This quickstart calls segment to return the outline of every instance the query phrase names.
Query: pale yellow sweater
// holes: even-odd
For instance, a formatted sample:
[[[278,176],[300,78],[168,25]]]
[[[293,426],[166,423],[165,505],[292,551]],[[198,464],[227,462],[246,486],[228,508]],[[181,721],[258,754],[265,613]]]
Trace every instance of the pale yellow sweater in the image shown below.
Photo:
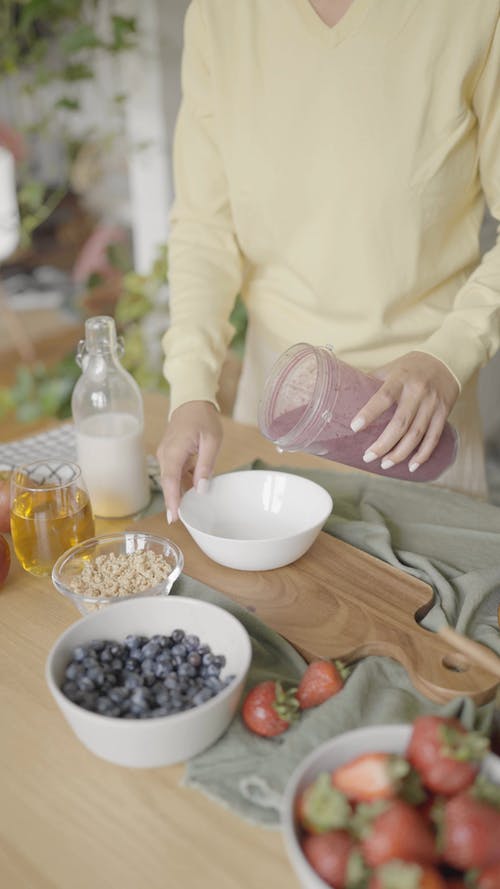
[[[182,104],[177,124],[174,152],[176,201],[173,208],[170,244],[171,326],[165,337],[165,373],[171,385],[171,409],[190,399],[215,400],[218,376],[233,331],[227,321],[237,293],[241,292],[251,317],[280,349],[295,342],[332,343],[341,358],[370,371],[414,348],[432,353],[446,363],[462,386],[500,346],[500,241],[479,263],[478,236],[485,198],[493,215],[500,219],[500,0],[355,0],[340,23],[331,30],[321,21],[307,0],[193,0],[186,17]]]

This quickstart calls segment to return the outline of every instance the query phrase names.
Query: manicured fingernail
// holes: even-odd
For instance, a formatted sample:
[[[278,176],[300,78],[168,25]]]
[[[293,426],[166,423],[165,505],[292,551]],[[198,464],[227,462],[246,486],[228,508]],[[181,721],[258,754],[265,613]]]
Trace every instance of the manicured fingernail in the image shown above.
[[[368,450],[364,453],[363,458],[364,463],[369,463],[376,459],[378,455],[373,452],[374,451]]]
[[[196,492],[199,494],[206,494],[208,490],[209,484],[208,479],[204,478],[201,478],[198,482],[196,486]]]
[[[166,513],[167,523],[170,525],[172,522],[172,514],[170,509],[167,509]]]
[[[385,469],[389,469],[393,467],[395,464],[393,463],[395,462],[390,459],[387,458],[381,461],[381,468],[385,470]]]
[[[362,417],[358,417],[358,418],[353,420],[350,425],[350,427],[352,431],[356,432],[363,428],[365,425],[365,421]]]
[[[417,462],[413,462],[409,464],[409,471],[412,473],[416,471],[419,467],[421,465]]]

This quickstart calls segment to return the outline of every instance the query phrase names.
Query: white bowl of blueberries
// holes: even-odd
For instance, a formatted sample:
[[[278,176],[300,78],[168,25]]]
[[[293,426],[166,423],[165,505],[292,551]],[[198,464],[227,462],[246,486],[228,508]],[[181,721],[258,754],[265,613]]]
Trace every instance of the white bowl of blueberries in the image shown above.
[[[250,639],[244,626],[229,612],[216,605],[192,598],[172,596],[167,598],[149,597],[127,600],[83,617],[62,634],[51,649],[46,662],[46,680],[54,699],[79,740],[95,755],[119,765],[133,767],[156,767],[185,761],[211,746],[226,730],[236,712],[250,665],[252,652]]]

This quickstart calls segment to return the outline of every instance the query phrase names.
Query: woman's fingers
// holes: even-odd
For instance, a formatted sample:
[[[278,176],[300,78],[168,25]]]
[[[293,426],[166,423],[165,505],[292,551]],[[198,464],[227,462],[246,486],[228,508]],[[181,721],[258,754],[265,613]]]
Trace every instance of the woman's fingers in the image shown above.
[[[379,459],[383,469],[388,469],[411,456],[411,467],[413,472],[430,457],[438,443],[448,415],[458,395],[458,384],[446,365],[427,353],[412,352],[386,366],[378,373],[384,380],[382,386],[360,410],[350,425],[354,432],[380,419],[389,408],[394,408],[394,413],[381,433],[366,450],[363,458],[366,463]]]
[[[416,471],[421,465],[427,461],[434,451],[441,437],[446,421],[446,411],[442,409],[435,412],[429,424],[425,435],[421,441],[417,451],[412,456],[409,465],[410,472]]]
[[[393,449],[386,452],[381,461],[381,469],[388,469],[406,459],[410,460],[409,466],[412,472],[430,457],[439,440],[445,421],[445,411],[433,410],[431,404],[427,401],[420,405],[408,429]]]
[[[381,434],[369,447],[365,452],[363,458],[366,463],[385,457],[389,458],[389,452],[393,452],[397,445],[405,439],[419,410],[419,402],[417,397],[403,397],[397,404],[394,414]],[[372,398],[363,411],[363,416],[367,407],[366,415],[374,420],[386,411],[388,404],[392,404],[396,400],[390,392],[386,394],[380,391]],[[404,446],[399,452],[398,459],[392,458],[394,462],[398,462],[406,456]],[[379,400],[380,410],[376,413],[377,404],[376,399],[378,394],[387,396]],[[373,421],[369,418],[368,423]]]
[[[166,508],[167,520],[169,524],[177,520],[178,516],[178,510],[181,494],[181,480],[184,474],[186,461],[189,456],[182,447],[169,447],[167,443],[164,449],[164,459],[162,460],[159,453],[158,455],[160,464],[162,468],[161,477],[161,483],[163,491]]]
[[[157,456],[160,464],[161,482],[165,501],[168,523],[176,521],[182,492],[193,483],[201,494],[204,483],[212,474],[216,457],[222,438],[222,428],[218,413],[211,402],[198,401],[185,403],[174,411],[158,449]]]
[[[208,479],[212,476],[219,447],[219,443],[215,436],[209,433],[201,434],[199,445],[198,454],[193,475],[193,484],[199,494],[205,493],[208,485]]]

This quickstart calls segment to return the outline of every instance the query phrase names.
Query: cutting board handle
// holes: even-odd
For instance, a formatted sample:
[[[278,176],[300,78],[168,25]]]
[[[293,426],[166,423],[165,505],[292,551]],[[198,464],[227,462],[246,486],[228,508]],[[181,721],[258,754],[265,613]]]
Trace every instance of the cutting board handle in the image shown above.
[[[397,640],[386,639],[382,646],[377,642],[364,648],[363,654],[381,654],[392,657],[404,666],[408,673],[414,686],[427,697],[440,702],[463,696],[472,697],[478,706],[494,698],[499,682],[498,676],[480,666],[435,633],[417,626],[410,635],[400,634]]]

